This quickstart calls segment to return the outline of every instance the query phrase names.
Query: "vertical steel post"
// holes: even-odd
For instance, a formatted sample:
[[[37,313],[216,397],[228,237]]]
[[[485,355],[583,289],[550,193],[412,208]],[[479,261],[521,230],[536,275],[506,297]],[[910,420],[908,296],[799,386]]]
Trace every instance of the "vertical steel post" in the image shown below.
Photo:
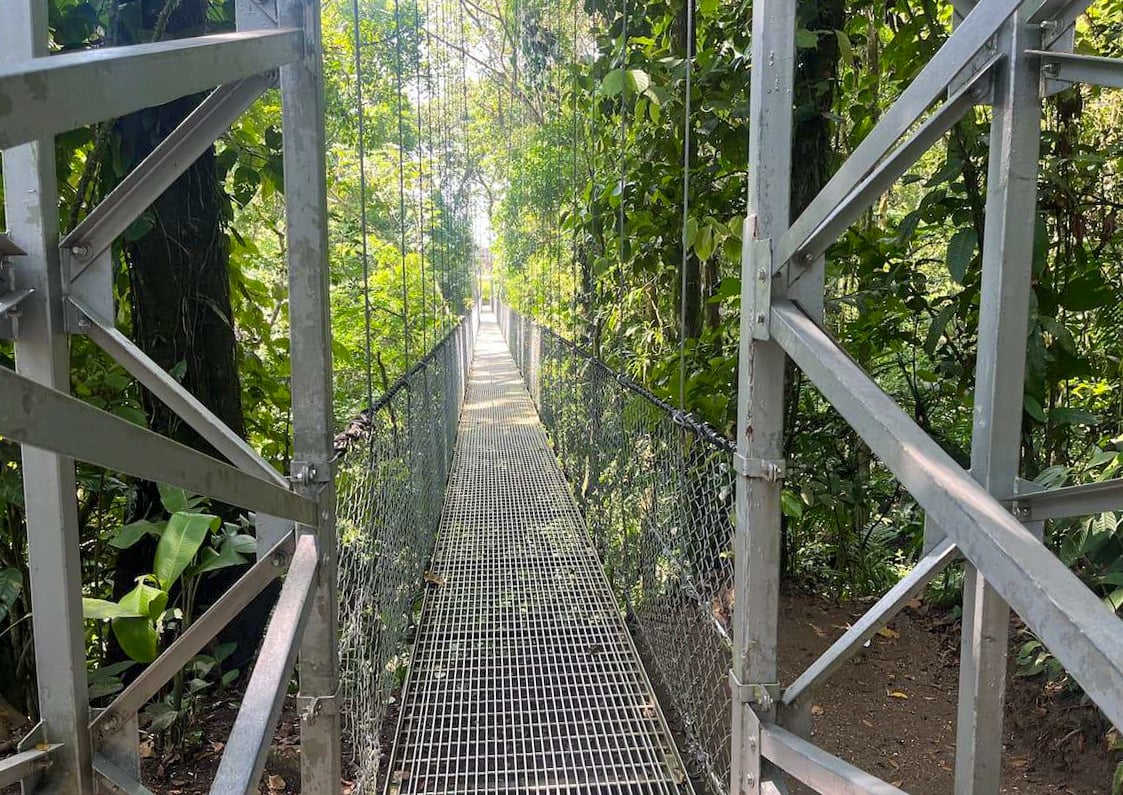
[[[760,298],[768,292],[772,240],[778,239],[790,225],[791,142],[794,69],[795,0],[760,0],[753,6],[748,208],[744,239],[738,383],[737,456],[741,473],[736,486],[735,590],[732,680],[733,689],[731,793],[755,793],[761,791],[759,721],[772,721],[776,708],[757,686],[777,683],[777,633],[779,613],[780,537],[779,479],[762,477],[761,472],[781,457],[785,355],[774,341],[755,338],[754,330],[760,314],[768,315],[768,303]],[[782,278],[771,289],[783,293]]]
[[[82,584],[74,460],[23,445],[22,459],[39,705],[47,742],[63,743],[42,783],[47,792],[88,793],[93,790],[81,588]],[[12,240],[28,254],[14,259],[17,285],[37,291],[23,304],[15,350],[16,370],[39,383],[64,392],[70,391],[69,346],[65,328],[59,252],[58,199],[54,141],[46,138],[3,151],[4,200]],[[8,65],[48,55],[48,6],[40,0],[7,0],[0,9],[0,64]]]
[[[281,69],[288,271],[289,275],[294,451],[293,474],[305,494],[320,499],[319,547],[321,560],[313,608],[299,650],[302,790],[307,795],[327,795],[339,792],[341,757],[339,718],[336,697],[339,675],[337,617],[337,553],[334,494],[331,470],[333,427],[332,378],[324,116],[319,2],[315,0],[278,0],[279,26],[304,29],[305,58]]]
[[[1035,221],[1041,114],[1038,63],[1024,51],[1035,48],[1041,34],[1028,26],[1029,3],[1007,22],[999,36],[999,48],[1008,54],[996,73],[987,185],[986,226],[982,249],[982,281],[972,445],[972,475],[992,494],[999,497],[1014,493],[1019,464],[1026,346]],[[964,591],[955,786],[956,795],[997,795],[1000,788],[1004,694],[1010,609],[974,567],[967,564]]]

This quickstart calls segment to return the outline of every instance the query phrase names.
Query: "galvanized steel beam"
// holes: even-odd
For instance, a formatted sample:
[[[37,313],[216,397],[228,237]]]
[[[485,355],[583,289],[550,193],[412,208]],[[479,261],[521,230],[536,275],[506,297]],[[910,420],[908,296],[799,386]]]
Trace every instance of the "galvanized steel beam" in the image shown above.
[[[312,611],[320,562],[316,537],[306,533],[298,539],[292,561],[255,664],[210,791],[216,795],[250,795],[258,792],[258,785],[270,746],[306,624]],[[302,746],[301,755],[307,752]]]
[[[1028,522],[1084,516],[1114,511],[1123,511],[1123,479],[1113,479],[1100,482],[1076,485],[1024,494],[1018,494],[1010,498],[1015,515]]]
[[[289,482],[267,462],[245,441],[162,368],[152,360],[108,320],[104,318],[80,299],[72,295],[69,300],[89,322],[86,331],[91,339],[211,445],[234,465],[287,491]]]
[[[974,107],[989,84],[995,64],[1004,56],[996,55],[969,81],[927,118],[911,137],[887,155],[870,174],[855,187],[803,242],[784,236],[778,256],[785,260],[796,257],[803,261],[820,256],[884,193],[935,144]]]
[[[278,0],[277,9],[279,25],[303,29],[306,48],[301,60],[281,68],[281,90],[283,110],[287,260],[289,276],[294,474],[316,471],[321,476],[305,481],[300,487],[305,496],[318,499],[319,511],[316,532],[320,553],[320,576],[307,629],[300,649],[301,701],[321,708],[301,710],[301,762],[302,792],[306,795],[335,795],[341,776],[341,746],[339,716],[334,699],[339,686],[337,551],[335,515],[335,488],[331,476],[334,433],[328,223],[326,189],[326,141],[324,118],[320,9],[319,0]]]
[[[90,742],[86,728],[88,713],[84,626],[82,610],[82,574],[74,460],[61,452],[40,449],[24,444],[21,449],[31,595],[35,608],[32,614],[39,710],[46,742],[64,744],[53,757],[51,769],[43,775],[42,792],[87,795],[93,791]],[[30,135],[2,153],[5,211],[12,242],[27,253],[13,260],[16,287],[35,290],[21,305],[19,336],[15,344],[16,378],[50,394],[70,390],[70,363],[58,253],[58,199],[54,139],[47,135]],[[48,4],[39,0],[6,0],[0,4],[0,74],[12,70],[13,64],[48,56]],[[64,435],[82,436],[87,428],[59,417],[53,419]],[[27,109],[14,104],[0,119],[24,118]],[[0,388],[0,411],[6,410],[11,401],[6,390]],[[0,149],[13,144],[0,138]]]
[[[68,277],[73,281],[97,257],[103,252],[195,162],[275,81],[272,74],[259,74],[217,88],[166,138],[138,165],[59,243],[70,258]]]
[[[1123,724],[1123,622],[1113,614],[1048,550],[992,496],[955,463],[829,336],[792,303],[783,300],[773,305],[772,336],[920,504],[939,523],[966,558],[983,571],[999,594],[1011,605],[1113,722]]]
[[[1034,49],[1026,49],[1026,55],[1040,57],[1043,76],[1049,80],[1067,83],[1083,83],[1112,88],[1123,88],[1123,59],[1038,50]]]
[[[0,69],[0,147],[9,147],[113,118],[273,70],[304,56],[304,44],[301,30],[281,30],[211,35],[153,43],[89,50],[47,57],[8,59]]]
[[[753,7],[752,29],[748,200],[741,268],[742,285],[736,427],[737,454],[742,462],[774,462],[783,458],[784,352],[758,324],[758,315],[768,316],[767,301],[785,294],[782,279],[773,284],[768,247],[790,224],[791,139],[795,54],[795,3],[788,0],[758,0]],[[746,608],[733,611],[732,679],[745,685],[770,686],[778,682],[778,636],[781,531],[780,520],[780,483],[777,478],[738,476],[735,493],[734,602]],[[774,704],[732,701],[732,764],[730,790],[733,795],[757,795],[762,791],[760,753],[754,726],[775,719]]]
[[[919,561],[910,573],[900,580],[848,629],[789,686],[784,689],[782,701],[785,705],[792,706],[811,694],[841,666],[862,648],[864,644],[891,621],[894,616],[952,561],[960,555],[954,543],[945,539]]]
[[[49,757],[61,747],[59,744],[51,744],[43,748],[17,753],[0,760],[0,790],[19,783],[32,774],[46,768],[49,764]]]
[[[71,457],[118,472],[172,485],[237,506],[291,519],[312,526],[318,522],[317,504],[314,500],[283,488],[144,428],[117,417],[58,391],[44,387],[5,368],[0,368],[0,434],[27,445]],[[70,577],[78,583],[80,579],[76,561]]]
[[[820,192],[783,235],[775,251],[772,271],[779,272],[798,248],[798,243],[809,236],[876,166],[939,97],[971,57],[984,48],[1019,4],[1019,0],[981,0],[899,97]]]
[[[989,153],[985,234],[982,243],[982,272],[971,454],[971,475],[996,499],[1013,492],[1019,471],[1026,347],[1034,244],[1041,113],[1038,92],[1039,76],[1035,64],[1021,53],[1040,38],[1040,30],[1028,24],[1029,8],[1023,8],[1002,28],[997,46],[1006,56],[996,73]],[[1002,734],[1010,612],[988,570],[968,553],[969,561],[965,568],[956,751],[956,795],[999,795],[1001,779]],[[1038,555],[1053,556],[1039,544]],[[946,532],[952,532],[946,522],[939,522]]]
[[[823,750],[812,743],[776,725],[761,725],[761,745],[763,755],[784,771],[818,792],[833,795],[908,795],[904,791]]]
[[[89,725],[96,743],[103,743],[134,715],[235,617],[275,579],[286,571],[294,552],[295,536],[291,531],[244,574],[155,660],[144,669]]]

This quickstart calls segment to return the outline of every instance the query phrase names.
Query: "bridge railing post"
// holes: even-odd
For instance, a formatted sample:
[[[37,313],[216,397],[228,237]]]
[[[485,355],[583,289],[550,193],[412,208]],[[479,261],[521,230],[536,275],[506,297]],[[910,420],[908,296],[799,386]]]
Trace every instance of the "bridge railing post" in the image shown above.
[[[279,27],[304,30],[304,59],[282,67],[280,76],[283,111],[287,245],[292,374],[293,450],[293,476],[306,496],[318,498],[320,514],[318,535],[320,562],[314,602],[302,640],[299,658],[302,792],[308,795],[331,795],[339,791],[341,774],[341,745],[337,693],[339,678],[338,652],[337,555],[334,482],[332,478],[333,416],[324,111],[319,3],[314,0],[277,0]],[[302,525],[301,533],[318,532]]]
[[[766,333],[769,294],[784,294],[783,275],[774,280],[771,273],[772,244],[789,228],[790,201],[792,110],[795,52],[795,0],[759,0],[753,7],[748,208],[744,237],[736,431],[738,480],[736,485],[735,584],[732,671],[732,766],[730,790],[733,795],[766,791],[773,785],[768,771],[761,768],[760,723],[774,721],[778,695],[777,630],[779,611],[780,549],[780,491],[785,353]]]
[[[41,792],[89,794],[93,791],[92,751],[87,725],[89,720],[81,584],[81,567],[74,458],[26,445],[21,450],[31,592],[34,608],[32,615],[41,733],[34,741],[63,745],[53,754],[51,769],[43,776]],[[59,264],[58,191],[53,137],[20,144],[3,152],[4,201],[11,240],[26,253],[13,259],[17,283],[35,290],[21,306],[15,349],[16,371],[37,383],[62,392],[70,393],[69,348],[64,318],[64,297]],[[48,5],[38,0],[11,0],[0,5],[0,65],[49,56]]]
[[[1040,67],[1023,52],[1039,48],[1041,28],[1029,23],[1033,4],[1025,3],[1005,24],[998,34],[998,47],[1007,55],[993,77],[994,105],[990,135],[985,232],[982,242],[982,273],[971,458],[971,475],[997,499],[1015,493],[1020,460],[1023,395],[1035,229],[1041,110],[1039,95]],[[1000,789],[1002,760],[1003,718],[1010,608],[974,566],[967,562],[963,592],[963,630],[961,644],[955,787],[957,795],[997,795]]]

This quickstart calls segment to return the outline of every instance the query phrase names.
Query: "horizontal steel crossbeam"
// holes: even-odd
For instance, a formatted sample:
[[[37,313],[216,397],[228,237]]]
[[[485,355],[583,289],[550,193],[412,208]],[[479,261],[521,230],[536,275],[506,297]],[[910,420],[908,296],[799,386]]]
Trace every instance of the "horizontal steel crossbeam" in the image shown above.
[[[285,518],[311,526],[318,525],[318,507],[316,502],[188,447],[60,392],[41,385],[6,368],[0,367],[0,434],[12,440],[122,473],[172,485],[237,506]]]
[[[1123,511],[1123,479],[1113,479],[1107,481],[1069,486],[1061,488],[1016,495],[1010,499],[1015,506],[1017,515],[1025,521],[1036,521],[1084,516],[1113,511]]]
[[[1043,74],[1049,79],[1069,83],[1084,83],[1112,88],[1123,88],[1123,59],[1058,52],[1034,50],[1027,50],[1026,54],[1032,56],[1040,56]]]
[[[303,34],[298,29],[212,35],[170,41],[84,51],[31,60],[0,68],[0,150],[133,112],[276,69],[304,56]]]
[[[792,303],[783,300],[773,305],[771,328],[773,337],[836,409],[1005,600],[1035,632],[1115,725],[1123,725],[1123,622],[1086,588],[1082,582],[937,444],[820,328]]]
[[[52,744],[45,747],[18,753],[0,760],[0,790],[17,783],[49,764],[49,755],[62,746],[58,744]]]

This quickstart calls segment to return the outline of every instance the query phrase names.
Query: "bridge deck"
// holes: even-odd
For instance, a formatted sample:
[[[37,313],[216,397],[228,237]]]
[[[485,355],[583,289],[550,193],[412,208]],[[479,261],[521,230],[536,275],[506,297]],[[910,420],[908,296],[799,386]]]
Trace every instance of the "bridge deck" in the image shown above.
[[[552,453],[532,403],[492,316],[483,316],[427,594],[389,770],[388,792],[392,795],[411,793],[676,793],[689,791],[680,761],[646,675],[610,592],[577,506]]]

